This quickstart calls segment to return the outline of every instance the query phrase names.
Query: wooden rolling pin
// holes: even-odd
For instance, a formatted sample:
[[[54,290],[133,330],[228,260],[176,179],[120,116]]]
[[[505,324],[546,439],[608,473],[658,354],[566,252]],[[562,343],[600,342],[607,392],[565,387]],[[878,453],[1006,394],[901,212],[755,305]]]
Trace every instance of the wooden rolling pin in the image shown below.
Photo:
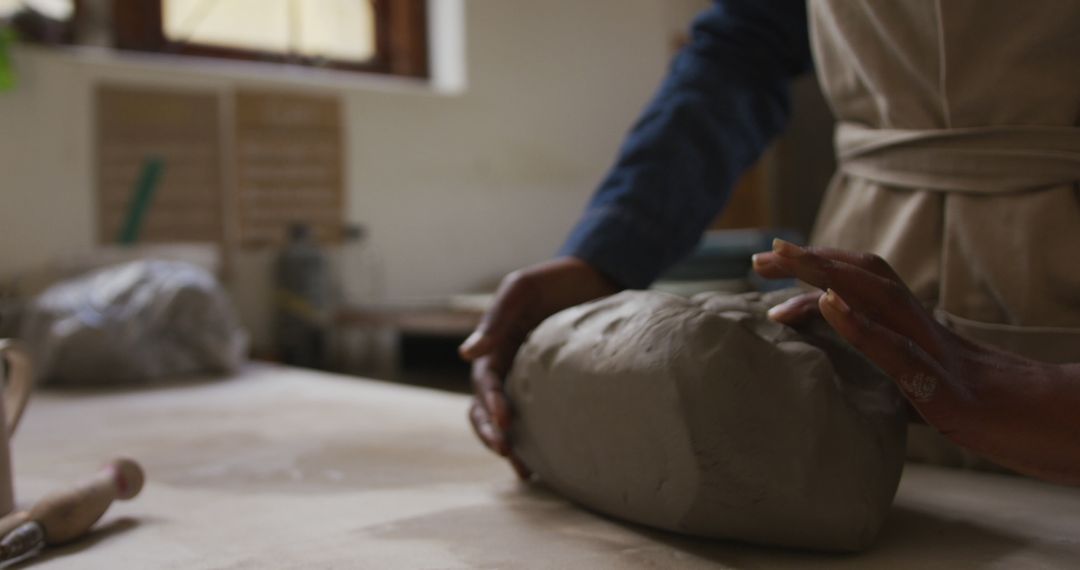
[[[13,513],[0,520],[0,562],[19,557],[41,546],[62,544],[78,538],[86,533],[116,499],[126,500],[135,497],[141,490],[144,483],[144,471],[135,461],[125,458],[120,458],[111,462],[93,477],[68,490],[53,493],[43,498],[28,511]]]

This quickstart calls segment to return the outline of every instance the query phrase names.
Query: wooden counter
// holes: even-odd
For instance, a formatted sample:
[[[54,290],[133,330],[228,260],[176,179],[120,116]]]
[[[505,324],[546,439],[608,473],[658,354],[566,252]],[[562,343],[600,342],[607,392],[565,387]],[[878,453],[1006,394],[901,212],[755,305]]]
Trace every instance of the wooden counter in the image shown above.
[[[113,454],[130,454],[146,466],[149,481],[140,498],[113,506],[94,533],[79,543],[49,551],[25,566],[36,568],[252,568],[845,568],[1065,568],[1080,565],[1080,491],[1015,477],[908,466],[894,510],[876,549],[858,556],[825,555],[689,539],[610,521],[577,508],[539,488],[517,484],[510,470],[475,442],[466,422],[466,396],[264,365],[252,365],[239,377],[160,388],[104,393],[41,392],[35,395],[13,446],[18,497],[22,504],[89,474]]]

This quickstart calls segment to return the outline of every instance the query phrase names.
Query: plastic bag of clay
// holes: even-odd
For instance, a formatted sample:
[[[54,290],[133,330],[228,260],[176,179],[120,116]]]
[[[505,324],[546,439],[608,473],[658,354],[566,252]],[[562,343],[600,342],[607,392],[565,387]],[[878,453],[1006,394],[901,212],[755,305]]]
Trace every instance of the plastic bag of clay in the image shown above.
[[[214,276],[202,268],[183,262],[144,260],[109,267],[53,285],[31,302],[21,328],[21,336],[32,352],[38,381],[52,384],[85,386],[128,383],[148,383],[168,377],[205,373],[223,373],[237,369],[245,360],[249,338],[241,327],[229,298]]]

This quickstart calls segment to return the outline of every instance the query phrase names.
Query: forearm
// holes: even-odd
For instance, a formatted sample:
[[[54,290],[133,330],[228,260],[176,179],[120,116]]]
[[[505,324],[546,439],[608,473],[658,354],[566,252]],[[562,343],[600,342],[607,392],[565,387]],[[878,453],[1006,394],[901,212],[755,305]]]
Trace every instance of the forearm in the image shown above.
[[[1080,485],[1080,364],[1042,365],[1043,373],[1031,377],[1032,387],[1030,396],[1016,399],[1024,404],[1024,410],[1017,410],[1019,415],[1026,412],[1030,434],[1016,443],[1023,456],[1030,456],[1031,471],[1043,478],[1067,484]]]
[[[771,278],[795,277],[827,291],[809,297],[818,312],[836,332],[891,377],[920,416],[948,439],[998,464],[1032,476],[1056,482],[1080,485],[1080,370],[1080,363],[1058,365],[1037,361],[965,338],[949,329],[928,312],[885,261],[875,255],[825,248],[804,248],[777,239],[772,250],[754,256],[754,267],[760,275]],[[811,314],[800,307],[805,295],[770,310],[770,318],[793,326]]]
[[[986,363],[993,371],[983,374],[982,389],[972,390],[975,427],[970,447],[993,461],[1022,473],[1058,483],[1080,485],[1080,363],[1058,365],[1038,362],[1007,354]]]
[[[600,186],[560,253],[585,259],[627,288],[642,288],[693,248],[703,231],[723,205],[736,179],[751,165],[786,124],[788,113],[788,84],[791,78],[807,70],[810,62],[803,2],[788,0],[766,3],[755,0],[729,0],[718,2],[695,22],[691,43],[678,55],[663,85],[627,137],[615,165]]]

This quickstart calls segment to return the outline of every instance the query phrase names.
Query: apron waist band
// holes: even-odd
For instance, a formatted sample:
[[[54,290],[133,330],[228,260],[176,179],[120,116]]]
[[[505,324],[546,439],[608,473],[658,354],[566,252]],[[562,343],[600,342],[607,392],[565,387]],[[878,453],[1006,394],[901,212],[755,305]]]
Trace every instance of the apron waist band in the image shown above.
[[[839,122],[836,131],[836,149],[840,168],[845,174],[868,179],[888,185],[942,191],[977,193],[1011,192],[1080,183],[1080,128],[1047,126],[1001,126],[970,128],[917,130],[877,129],[850,122]]]

